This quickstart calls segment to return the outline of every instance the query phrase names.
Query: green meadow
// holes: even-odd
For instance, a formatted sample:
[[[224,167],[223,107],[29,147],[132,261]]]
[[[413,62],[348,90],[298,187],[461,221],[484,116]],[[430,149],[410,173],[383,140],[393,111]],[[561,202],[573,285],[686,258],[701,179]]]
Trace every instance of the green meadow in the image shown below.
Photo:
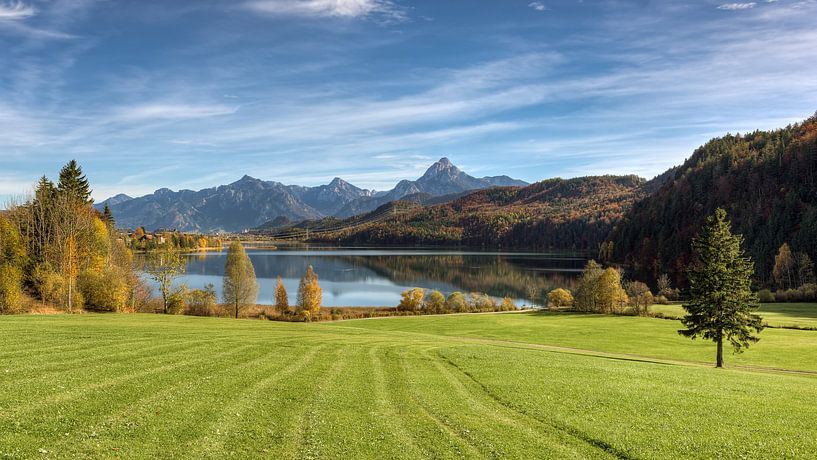
[[[759,309],[758,313],[767,325],[773,327],[800,328],[808,328],[817,329],[817,304],[813,303],[762,303]],[[654,305],[650,307],[650,311],[663,313],[664,315],[681,318],[685,313],[681,305],[674,304],[672,305]]]
[[[714,346],[677,336],[678,322],[662,319],[569,314],[511,313],[375,319],[312,324],[153,315],[73,315],[0,317],[0,458],[226,458],[810,458],[817,452],[817,426],[814,422],[817,391],[817,331],[766,329],[760,342],[741,355],[727,355],[727,369],[713,368]]]

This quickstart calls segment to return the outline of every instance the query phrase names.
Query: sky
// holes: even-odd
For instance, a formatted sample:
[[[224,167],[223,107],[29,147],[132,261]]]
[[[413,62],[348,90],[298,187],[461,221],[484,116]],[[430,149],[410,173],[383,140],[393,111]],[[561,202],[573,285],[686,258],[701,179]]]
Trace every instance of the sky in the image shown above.
[[[547,178],[605,174],[638,174],[648,179],[681,162],[707,140],[724,134],[782,127],[813,115],[817,109],[817,0],[759,0],[755,2],[614,0],[533,1],[529,0],[156,0],[0,0],[0,200],[23,195],[44,174],[54,179],[65,162],[76,158],[91,181],[96,201],[118,193],[140,196],[159,188],[198,189],[233,182],[244,175],[313,187],[339,176],[363,188],[388,189],[401,179],[414,179],[443,155],[473,176],[505,174],[531,182]]]

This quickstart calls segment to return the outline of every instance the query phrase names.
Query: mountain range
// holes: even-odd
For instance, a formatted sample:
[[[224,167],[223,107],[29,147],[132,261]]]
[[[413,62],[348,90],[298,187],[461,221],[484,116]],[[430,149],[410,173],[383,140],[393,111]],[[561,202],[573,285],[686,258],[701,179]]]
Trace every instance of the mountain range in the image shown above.
[[[503,176],[477,178],[464,173],[445,157],[430,166],[421,177],[414,181],[402,180],[391,190],[381,192],[359,188],[339,178],[334,178],[329,184],[313,187],[283,184],[279,182],[261,180],[246,175],[234,183],[196,191],[160,189],[151,194],[136,198],[120,194],[99,203],[95,206],[100,209],[107,205],[111,210],[120,228],[133,228],[143,226],[147,229],[171,228],[183,231],[207,232],[224,231],[233,232],[263,226],[276,226],[298,221],[320,219],[326,217],[346,217],[371,211],[387,203],[407,197],[423,197],[427,199],[449,196],[455,197],[465,192],[499,186],[526,186],[526,182]]]

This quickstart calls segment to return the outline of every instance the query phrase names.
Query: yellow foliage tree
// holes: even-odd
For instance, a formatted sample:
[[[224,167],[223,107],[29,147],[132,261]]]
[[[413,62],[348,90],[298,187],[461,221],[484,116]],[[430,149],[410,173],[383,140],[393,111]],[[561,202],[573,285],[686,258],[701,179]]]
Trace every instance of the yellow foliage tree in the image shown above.
[[[558,288],[549,292],[547,296],[548,300],[548,308],[555,311],[565,307],[569,307],[573,305],[574,299],[572,295],[568,290],[562,288]]]
[[[628,302],[628,297],[622,285],[620,272],[616,268],[608,267],[601,275],[598,280],[598,304],[602,312],[607,313],[621,313]]]
[[[275,294],[275,302],[276,307],[280,313],[284,313],[289,310],[289,306],[288,295],[286,289],[281,278],[280,275],[277,279]]]
[[[298,293],[298,305],[302,314],[308,322],[320,312],[322,301],[322,292],[318,280],[318,276],[311,265],[307,269],[305,276],[301,278]]]
[[[403,291],[401,295],[401,300],[398,309],[405,311],[417,311],[422,308],[425,295],[425,290],[420,288],[414,288]]]

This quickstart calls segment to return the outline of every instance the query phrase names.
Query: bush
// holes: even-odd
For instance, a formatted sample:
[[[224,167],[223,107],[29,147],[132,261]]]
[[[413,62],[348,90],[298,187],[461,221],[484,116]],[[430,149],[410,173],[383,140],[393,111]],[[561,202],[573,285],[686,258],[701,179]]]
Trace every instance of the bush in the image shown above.
[[[77,289],[85,300],[85,308],[98,311],[125,311],[129,297],[129,287],[124,273],[114,267],[109,267],[99,271],[87,270],[81,273],[77,281]]]
[[[432,290],[428,296],[425,302],[425,308],[427,313],[436,314],[445,313],[445,304],[446,300],[444,295],[440,291],[436,290]]]
[[[547,296],[548,306],[549,310],[558,310],[564,307],[570,307],[573,305],[574,299],[572,295],[568,290],[562,288],[558,288],[549,292]]]
[[[668,305],[669,301],[666,296],[660,295],[659,295],[654,298],[654,303],[662,305]]]
[[[513,311],[517,310],[517,306],[516,305],[511,298],[506,296],[507,297],[504,297],[499,307],[500,311]]]
[[[173,292],[168,297],[168,314],[177,314],[183,312],[186,308],[190,291],[186,284],[182,284]]]
[[[194,316],[222,316],[226,313],[217,303],[217,296],[213,285],[209,284],[203,289],[193,289],[187,294],[186,306],[182,314]]]
[[[54,272],[47,264],[41,264],[36,267],[33,274],[33,281],[34,287],[43,302],[47,302],[57,305],[61,305],[67,296],[66,283],[65,279],[58,273]]]
[[[470,311],[479,312],[483,312],[496,311],[498,308],[496,300],[487,294],[474,292],[470,296],[469,303]]]
[[[401,300],[398,306],[398,309],[404,311],[419,311],[423,306],[425,294],[425,290],[421,288],[414,288],[404,291],[401,295]]]
[[[465,297],[461,292],[455,292],[450,294],[446,301],[445,306],[448,311],[458,313],[465,312],[467,309],[467,305]]]
[[[803,301],[817,301],[817,284],[809,283],[802,285],[799,289]]]
[[[6,314],[19,312],[21,310],[22,294],[22,274],[19,269],[9,264],[4,264],[0,266],[0,313]]]
[[[771,303],[775,301],[775,297],[773,293],[768,289],[764,289],[758,292],[759,301],[763,303]]]

